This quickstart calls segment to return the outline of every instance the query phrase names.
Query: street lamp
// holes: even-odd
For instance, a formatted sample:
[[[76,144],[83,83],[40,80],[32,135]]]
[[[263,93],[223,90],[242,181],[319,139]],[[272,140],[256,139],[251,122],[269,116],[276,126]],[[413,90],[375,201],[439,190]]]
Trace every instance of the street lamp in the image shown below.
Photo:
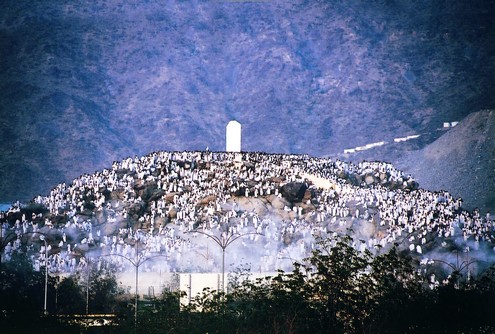
[[[48,314],[47,309],[47,298],[48,278],[48,248],[47,241],[45,237],[45,234],[41,233],[40,234],[40,241],[41,239],[44,243],[45,249],[45,277],[44,296],[44,314],[46,315]]]
[[[228,227],[226,232],[222,233],[219,237],[213,234],[206,233],[205,231],[193,230],[187,233],[192,232],[202,234],[211,239],[218,245],[219,245],[222,250],[222,293],[225,294],[225,252],[227,247],[235,241],[244,236],[249,235],[263,235],[260,233],[255,232],[241,233],[229,233]],[[221,332],[224,333],[224,322],[225,310],[222,306],[222,326]]]
[[[86,294],[86,315],[90,314],[89,313],[89,294],[90,282],[91,264],[91,260],[88,256],[88,258],[86,258],[87,264],[87,275]]]
[[[37,231],[35,232],[28,232],[24,233],[24,235],[31,234],[40,234],[39,239],[43,241],[44,242],[45,256],[45,274],[44,293],[44,302],[43,311],[44,315],[48,315],[47,306],[47,300],[48,280],[48,249],[47,236],[46,234],[42,232]]]
[[[206,233],[205,231],[193,230],[188,233],[192,232],[201,234],[211,239],[218,245],[219,245],[222,250],[222,292],[225,293],[225,256],[226,248],[235,241],[242,237],[255,234],[258,235],[263,235],[260,233],[255,232],[241,233],[229,233],[228,229],[227,232],[220,235],[220,237],[213,234]]]
[[[457,249],[455,250],[456,254],[456,263],[454,264],[443,260],[437,259],[431,259],[431,261],[436,262],[438,262],[444,264],[448,266],[452,269],[452,271],[460,274],[465,268],[467,271],[467,280],[469,283],[470,277],[470,275],[469,266],[474,263],[479,262],[486,262],[472,258],[470,261],[469,256],[469,251],[470,251],[469,247],[466,247],[463,251],[467,253],[467,260],[459,261],[459,250]],[[458,286],[460,282],[460,278],[458,278],[457,284]]]
[[[138,308],[138,300],[139,296],[138,291],[138,275],[139,267],[144,263],[149,260],[153,258],[165,256],[165,255],[144,256],[146,255],[139,256],[139,243],[140,239],[136,232],[135,242],[136,248],[136,254],[134,258],[131,258],[124,255],[118,254],[108,254],[102,256],[117,256],[125,259],[133,265],[135,269],[135,295],[134,316],[134,320],[135,326],[137,326]]]

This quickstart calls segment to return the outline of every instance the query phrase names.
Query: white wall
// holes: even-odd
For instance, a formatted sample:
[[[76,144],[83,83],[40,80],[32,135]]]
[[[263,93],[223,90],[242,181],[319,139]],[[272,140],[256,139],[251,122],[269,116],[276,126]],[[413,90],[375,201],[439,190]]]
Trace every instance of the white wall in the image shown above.
[[[202,293],[205,288],[210,288],[211,291],[215,290],[220,292],[221,288],[222,273],[195,273],[193,274],[180,274],[180,291],[186,292],[185,296],[181,297],[181,305],[188,305],[197,295]],[[227,279],[227,272],[225,276]]]
[[[187,293],[180,301],[181,305],[188,305],[197,295],[202,293],[205,288],[209,288],[212,291],[220,291],[222,287],[221,283],[222,279],[222,273],[180,273],[179,276],[179,290]],[[177,288],[176,273],[164,272],[140,272],[138,278],[138,293],[141,298],[148,296],[151,287],[155,297],[159,297],[164,288],[172,287],[173,289]],[[117,280],[121,286],[129,289],[129,293],[134,294],[135,284],[135,271],[117,274]],[[278,274],[270,271],[265,273],[250,273],[249,279],[253,281],[259,278],[270,276],[272,277]],[[225,278],[226,284],[225,288],[227,288],[229,272],[225,272]]]
[[[143,272],[139,271],[138,280],[138,293],[142,299],[142,297],[147,296],[150,290],[154,291],[155,297],[159,297],[161,294],[164,288],[168,287],[174,284],[173,280],[174,278],[174,273],[164,272]],[[128,272],[118,273],[117,280],[122,287],[128,288],[130,293],[133,294],[135,293],[135,286],[136,282],[135,277],[135,271]]]
[[[180,290],[186,292],[185,296],[181,298],[181,305],[188,305],[197,295],[202,293],[205,288],[209,288],[212,291],[221,291],[222,273],[194,273],[190,274],[180,274],[179,278],[180,282],[179,284]],[[259,278],[263,278],[269,276],[274,277],[279,273],[267,272],[265,273],[250,273],[249,280],[254,281]],[[228,279],[229,273],[225,273],[225,289],[227,289]]]

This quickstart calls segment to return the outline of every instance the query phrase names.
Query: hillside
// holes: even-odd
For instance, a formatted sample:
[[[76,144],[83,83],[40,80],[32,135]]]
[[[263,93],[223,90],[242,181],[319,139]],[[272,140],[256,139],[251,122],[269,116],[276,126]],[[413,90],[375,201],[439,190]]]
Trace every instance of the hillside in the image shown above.
[[[335,155],[347,148],[416,133],[431,133],[445,121],[459,121],[472,111],[495,107],[493,79],[495,75],[493,1],[470,2],[466,1],[320,1],[200,2],[103,0],[69,1],[23,1],[5,0],[0,6],[0,202],[30,199],[38,194],[46,194],[53,185],[108,166],[115,160],[162,150],[224,150],[224,125],[233,118],[243,123],[243,150],[279,153],[302,153],[317,156]],[[417,143],[419,149],[434,140],[434,136]]]
[[[454,127],[436,129],[434,135],[430,133],[422,133],[416,138],[402,142],[387,141],[383,146],[373,148],[348,154],[341,154],[340,158],[357,163],[364,160],[373,161],[388,161],[401,170],[413,176],[422,188],[434,191],[447,190],[455,197],[462,197],[464,201],[464,207],[470,209],[479,208],[483,213],[490,212],[495,212],[495,204],[492,190],[495,189],[495,145],[493,133],[495,119],[493,110],[484,110],[471,114],[461,121]],[[421,148],[424,144],[419,143],[426,136],[426,143],[436,136],[437,139]]]
[[[452,128],[437,140],[420,150],[408,153],[396,163],[397,167],[413,175],[422,187],[431,190],[447,189],[453,196],[461,196],[464,200],[464,207],[472,209],[478,207],[484,212],[495,213],[495,110],[484,110],[470,115],[461,121],[456,127]]]
[[[50,247],[47,253],[51,261],[51,272],[55,274],[73,273],[84,267],[89,259],[100,259],[109,256],[121,272],[132,271],[132,266],[122,258],[152,257],[161,256],[158,260],[147,262],[146,272],[216,272],[220,271],[221,253],[211,238],[221,243],[237,237],[243,237],[228,249],[227,268],[237,268],[247,263],[255,272],[272,272],[279,269],[291,270],[293,261],[301,261],[310,254],[319,238],[327,239],[337,234],[351,233],[356,250],[379,253],[397,244],[398,249],[420,261],[436,258],[450,264],[460,250],[468,250],[467,256],[473,261],[472,270],[493,262],[493,246],[495,236],[491,227],[494,218],[463,210],[460,201],[445,191],[431,192],[420,188],[413,179],[387,163],[377,162],[355,165],[337,160],[312,158],[302,155],[278,155],[259,153],[230,154],[203,151],[199,152],[158,152],[142,157],[124,159],[99,172],[82,175],[69,184],[59,184],[46,196],[39,196],[26,206],[14,207],[0,217],[2,223],[4,259],[8,261],[16,251],[31,250],[35,260],[43,261],[44,253],[39,251],[38,233],[44,234]],[[484,262],[474,263],[476,259]]]

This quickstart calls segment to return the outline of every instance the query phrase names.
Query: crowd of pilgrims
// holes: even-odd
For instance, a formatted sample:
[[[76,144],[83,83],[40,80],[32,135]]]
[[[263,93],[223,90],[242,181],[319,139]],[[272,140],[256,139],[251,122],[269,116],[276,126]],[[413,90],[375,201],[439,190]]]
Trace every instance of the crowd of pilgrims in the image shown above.
[[[2,253],[2,261],[8,261],[14,253],[26,247],[30,248],[34,266],[39,268],[47,263],[50,273],[71,273],[85,268],[89,261],[111,262],[121,271],[131,271],[139,261],[158,256],[152,261],[145,261],[139,270],[151,271],[164,270],[172,272],[193,271],[219,271],[220,251],[210,238],[224,243],[239,235],[244,235],[227,249],[231,261],[252,261],[253,269],[266,272],[287,268],[292,261],[307,257],[316,245],[315,236],[324,237],[353,226],[371,224],[375,230],[367,240],[358,240],[354,246],[360,250],[375,250],[398,243],[420,257],[427,251],[429,243],[438,240],[446,241],[461,238],[466,241],[494,243],[494,222],[489,214],[483,215],[477,210],[471,212],[462,209],[462,200],[444,191],[432,192],[414,187],[414,179],[384,162],[362,162],[358,164],[326,158],[316,158],[305,155],[290,155],[257,153],[204,152],[156,152],[140,158],[128,158],[92,175],[82,175],[68,184],[58,184],[48,195],[35,197],[29,205],[45,208],[39,212],[29,212],[19,204],[0,214],[2,239],[7,242]],[[285,199],[281,189],[284,184],[298,184],[307,187],[304,198],[292,202]],[[260,215],[260,206],[245,207],[248,199],[267,199],[274,207]],[[320,186],[317,180],[325,180],[325,186]],[[40,236],[45,236],[45,242],[38,241]]]

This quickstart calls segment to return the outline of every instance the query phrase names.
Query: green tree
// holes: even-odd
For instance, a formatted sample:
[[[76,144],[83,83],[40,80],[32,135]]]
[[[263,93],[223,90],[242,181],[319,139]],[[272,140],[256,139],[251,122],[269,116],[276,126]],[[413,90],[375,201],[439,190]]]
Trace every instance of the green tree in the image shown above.
[[[24,253],[14,253],[12,257],[11,261],[4,263],[3,269],[0,273],[0,295],[2,315],[14,318],[35,315],[39,315],[43,310],[43,295],[45,278],[42,271],[34,271],[31,262]]]
[[[388,252],[375,256],[372,261],[370,274],[373,284],[370,290],[372,297],[369,303],[369,308],[371,313],[368,325],[367,332],[372,333],[407,333],[410,328],[419,326],[417,319],[421,319],[426,309],[421,297],[430,292],[424,289],[425,285],[422,277],[418,274],[411,257],[399,254],[396,247],[392,247]]]
[[[369,303],[372,296],[374,287],[372,279],[368,273],[372,262],[372,254],[368,251],[360,252],[354,247],[352,238],[347,235],[342,236],[336,235],[330,239],[319,239],[317,248],[308,260],[312,266],[312,270],[308,284],[310,292],[312,306],[315,310],[319,319],[319,332],[346,333],[363,333],[370,316]]]
[[[59,314],[83,314],[85,311],[85,307],[86,299],[82,288],[78,281],[78,277],[74,275],[62,279],[58,285],[57,292],[57,307],[56,312]]]
[[[32,264],[26,253],[20,252],[15,252],[11,260],[3,264],[2,272],[0,272],[0,327],[2,332],[29,333],[33,332],[42,333],[53,332],[64,327],[55,320],[49,317],[44,316],[43,312],[44,300],[45,276],[43,272],[33,270]],[[48,283],[48,296],[55,296],[54,281],[51,277]],[[48,312],[53,312],[53,303],[49,303]],[[55,300],[52,297],[50,301]]]
[[[90,313],[114,313],[118,310],[119,298],[123,297],[125,290],[119,286],[116,275],[116,269],[110,264],[104,263],[98,267],[98,264],[93,262],[88,262],[91,267],[90,274],[89,297],[89,303],[88,307]]]
[[[134,320],[132,312],[128,312],[127,316],[121,316],[120,331],[125,332],[144,333],[148,334],[159,333],[179,333],[186,332],[183,318],[185,318],[183,313],[180,312],[180,293],[164,290],[158,298],[148,301],[146,305],[142,305],[139,312],[138,323],[136,327],[135,326]]]

